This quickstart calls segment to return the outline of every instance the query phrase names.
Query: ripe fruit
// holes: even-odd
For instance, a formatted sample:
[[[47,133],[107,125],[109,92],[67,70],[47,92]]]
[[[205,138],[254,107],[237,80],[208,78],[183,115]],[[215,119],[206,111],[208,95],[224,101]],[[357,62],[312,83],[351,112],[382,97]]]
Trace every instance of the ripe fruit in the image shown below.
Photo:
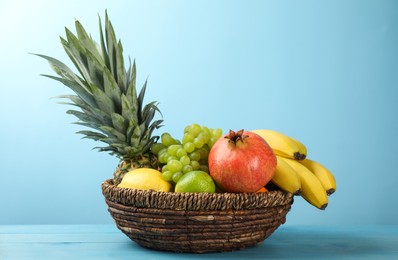
[[[150,168],[139,168],[130,171],[125,174],[121,182],[117,187],[124,188],[128,188],[144,190],[150,190],[167,192],[171,190],[171,185],[168,181],[163,180],[161,172]]]
[[[261,188],[261,189],[257,191],[257,193],[266,192],[268,192],[268,190],[264,187]]]
[[[296,160],[285,158],[279,157],[283,160],[289,164],[297,173],[300,179],[301,185],[301,196],[311,204],[316,207],[322,210],[326,208],[328,204],[328,198],[324,189],[321,183],[317,177],[307,168]]]
[[[209,174],[203,171],[192,171],[183,175],[178,181],[175,187],[175,192],[201,192],[214,193],[216,189],[216,188],[215,184],[213,180],[209,175]]]
[[[326,191],[327,195],[330,195],[334,193],[336,189],[336,183],[334,175],[324,166],[321,164],[315,161],[309,159],[305,159],[305,160],[299,162],[302,164],[310,170],[320,181],[322,185]]]
[[[208,172],[207,160],[210,149],[217,139],[219,139],[222,135],[222,130],[218,128],[216,129],[209,128],[205,126],[201,126],[198,124],[192,124],[185,127],[182,142],[179,140],[174,138],[168,133],[163,133],[161,136],[161,143],[155,143],[152,147],[151,151],[158,156],[159,162],[163,165],[162,170],[164,180],[177,183],[182,176],[190,171],[199,170]]]
[[[224,138],[219,138],[210,151],[208,159],[210,174],[218,186],[223,190],[229,192],[256,192],[267,184],[273,177],[277,162],[274,154],[271,148],[264,139],[254,133],[242,130],[235,132],[231,130]]]
[[[271,147],[276,155],[298,160],[302,160],[306,158],[307,150],[305,146],[300,142],[286,135],[276,131],[272,130],[264,129],[258,130],[251,131],[261,136]]]
[[[296,195],[300,194],[301,190],[301,184],[300,179],[298,175],[294,169],[291,166],[278,156],[277,157],[277,166],[273,177],[271,181],[283,190],[291,193],[295,195]]]

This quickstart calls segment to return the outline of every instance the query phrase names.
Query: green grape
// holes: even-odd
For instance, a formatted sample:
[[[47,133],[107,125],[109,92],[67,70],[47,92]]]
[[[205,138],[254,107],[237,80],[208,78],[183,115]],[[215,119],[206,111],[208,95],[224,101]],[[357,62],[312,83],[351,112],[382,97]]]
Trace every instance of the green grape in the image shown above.
[[[174,144],[172,146],[171,144],[168,148],[168,151],[167,151],[169,155],[172,155],[176,156],[176,153],[179,148],[182,148],[182,146],[178,144]]]
[[[208,158],[203,158],[205,159],[200,159],[199,162],[201,165],[208,165]]]
[[[205,126],[202,126],[202,130],[201,135],[202,135],[204,140],[205,140],[205,143],[207,143],[211,137],[211,130]]]
[[[222,130],[219,128],[215,129],[211,129],[211,136],[208,142],[209,147],[211,148],[218,139],[222,137]]]
[[[174,183],[177,183],[179,179],[183,176],[183,173],[179,171],[177,172],[175,172],[172,177],[172,179]]]
[[[193,124],[190,126],[189,133],[191,133],[195,138],[201,131],[201,126],[198,124]]]
[[[217,128],[213,130],[212,135],[213,136],[217,139],[221,137],[222,135],[222,130],[221,128]]]
[[[161,143],[154,143],[151,148],[152,153],[156,154],[157,156],[159,152],[159,151],[163,149],[164,147],[165,149],[165,145]]]
[[[177,160],[178,162],[178,158],[174,155],[168,155],[167,159],[167,163],[172,160]]]
[[[197,137],[195,138],[194,138],[193,143],[197,149],[198,148],[199,148],[203,146],[205,142],[204,141],[202,138]]]
[[[193,171],[193,167],[192,166],[188,164],[189,165],[184,165],[182,169],[182,171],[184,174],[188,172]]]
[[[209,173],[209,169],[207,165],[200,165],[199,170]]]
[[[190,153],[194,151],[195,149],[195,145],[191,142],[187,142],[189,143],[184,144],[184,148],[188,154],[189,153]]]
[[[195,161],[199,161],[201,157],[199,152],[197,150],[199,149],[194,149],[196,150],[188,155],[191,160]]]
[[[179,158],[180,158],[184,156],[188,154],[187,153],[185,149],[181,146],[180,147],[176,152],[176,156]]]
[[[197,151],[200,155],[200,158],[203,159],[207,159],[208,157],[209,151],[207,143],[206,145],[205,145],[200,148],[196,149],[196,153]]]
[[[174,173],[170,171],[166,171],[162,173],[162,178],[166,181],[172,181],[172,177]]]
[[[163,145],[168,146],[175,144],[175,139],[168,133],[163,133],[161,136],[161,140],[163,144]]]
[[[172,159],[167,162],[167,166],[168,170],[174,173],[182,170],[183,165],[180,161],[175,159]]]
[[[166,150],[166,152],[159,153],[158,158],[159,162],[162,163],[167,163],[169,155],[168,155],[167,151]],[[167,150],[167,147],[166,149]]]
[[[207,143],[210,148],[213,147],[213,146],[218,139],[219,138],[215,138],[214,136],[212,136],[209,141],[208,143]]]
[[[198,161],[191,160],[190,165],[192,166],[193,170],[198,170],[200,167],[200,165]]]
[[[194,138],[194,137],[193,135],[189,133],[185,133],[182,139],[182,144],[187,144],[185,143],[192,142]]]
[[[159,162],[163,165],[162,170],[163,174],[168,181],[174,179],[177,181],[182,174],[191,171],[200,169],[208,172],[207,159],[211,148],[214,144],[222,135],[222,130],[219,128],[214,129],[194,123],[184,128],[184,134],[181,141],[172,137],[169,133],[166,132],[161,135],[161,143],[152,144],[151,151],[158,156]],[[175,173],[175,178],[172,177]]]
[[[187,165],[189,165],[191,160],[190,159],[187,155],[183,155],[185,156],[182,156],[179,160],[184,166]]]
[[[203,134],[204,133],[205,133],[209,135],[211,134],[211,132],[209,128],[205,126],[202,126],[202,130],[201,128]]]
[[[205,144],[209,141],[211,136],[210,135],[209,133],[201,132],[198,136],[197,138],[201,140],[203,140],[201,141]]]
[[[184,134],[187,133],[189,133],[191,130],[191,125],[189,125],[185,127],[184,130]]]
[[[169,148],[165,147],[161,149],[158,153],[159,156],[165,153],[167,154],[168,149]]]

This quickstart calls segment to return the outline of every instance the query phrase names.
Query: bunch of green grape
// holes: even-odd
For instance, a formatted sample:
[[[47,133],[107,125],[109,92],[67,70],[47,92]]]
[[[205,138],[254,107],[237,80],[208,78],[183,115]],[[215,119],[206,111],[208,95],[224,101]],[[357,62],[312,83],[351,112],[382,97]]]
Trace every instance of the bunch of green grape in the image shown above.
[[[185,174],[191,171],[199,170],[209,172],[208,165],[208,156],[210,149],[214,144],[222,135],[222,131],[220,128],[212,129],[205,126],[201,126],[198,124],[192,124],[184,128],[184,134],[181,142],[180,140],[174,138],[168,133],[163,133],[161,136],[161,143],[157,143],[152,146],[152,152],[156,154],[160,163],[163,164],[162,171],[162,176],[164,180],[176,183]]]

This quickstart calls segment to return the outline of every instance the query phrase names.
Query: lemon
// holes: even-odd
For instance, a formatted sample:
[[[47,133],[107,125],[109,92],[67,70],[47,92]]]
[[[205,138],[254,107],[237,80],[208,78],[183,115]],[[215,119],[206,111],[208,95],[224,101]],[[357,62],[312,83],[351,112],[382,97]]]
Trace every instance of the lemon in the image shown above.
[[[201,192],[214,193],[216,189],[215,183],[214,182],[210,175],[203,171],[192,171],[183,175],[178,181],[175,187],[175,192]]]
[[[143,190],[150,190],[168,192],[171,188],[171,184],[163,179],[161,174],[162,173],[154,169],[148,168],[140,168],[132,170],[126,173],[118,187],[125,188],[129,188]]]

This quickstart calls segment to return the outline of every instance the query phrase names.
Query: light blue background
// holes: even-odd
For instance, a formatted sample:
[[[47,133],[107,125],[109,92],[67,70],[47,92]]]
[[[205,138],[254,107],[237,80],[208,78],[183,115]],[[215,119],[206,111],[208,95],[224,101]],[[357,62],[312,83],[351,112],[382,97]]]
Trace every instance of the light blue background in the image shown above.
[[[74,30],[74,18],[79,19],[94,38],[98,39],[98,13],[102,16],[107,8],[118,38],[122,39],[126,55],[136,58],[139,84],[149,77],[146,101],[159,100],[166,124],[158,133],[168,131],[179,138],[185,125],[195,122],[212,127],[220,127],[224,130],[266,128],[278,130],[301,140],[307,145],[310,157],[328,166],[335,174],[338,185],[337,191],[330,199],[328,208],[321,212],[297,197],[287,220],[287,225],[305,224],[324,225],[355,224],[398,224],[397,193],[398,173],[397,169],[398,56],[398,1],[147,1],[6,1],[0,0],[0,58],[1,116],[0,139],[0,224],[112,223],[99,187],[103,181],[111,176],[119,160],[106,154],[90,150],[98,143],[80,139],[74,117],[66,115],[67,106],[58,104],[54,96],[70,93],[63,85],[38,75],[52,73],[46,61],[27,53],[41,53],[56,57],[70,65],[57,37],[64,34],[64,25]]]

